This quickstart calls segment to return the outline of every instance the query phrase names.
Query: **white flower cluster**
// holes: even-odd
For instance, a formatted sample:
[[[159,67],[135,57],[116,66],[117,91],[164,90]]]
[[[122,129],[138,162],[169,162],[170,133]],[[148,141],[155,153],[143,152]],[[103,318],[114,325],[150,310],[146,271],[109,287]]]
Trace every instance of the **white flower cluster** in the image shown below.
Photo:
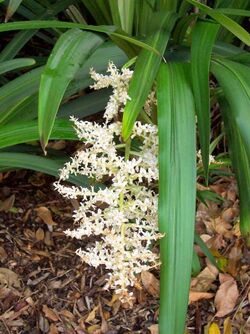
[[[111,62],[108,68],[110,75],[106,76],[98,74],[91,70],[91,76],[97,82],[91,87],[98,89],[109,86],[113,86],[113,94],[110,98],[104,116],[106,120],[105,124],[100,124],[73,119],[78,136],[85,144],[85,148],[77,152],[70,162],[66,163],[60,174],[60,180],[54,184],[59,192],[68,198],[77,198],[81,200],[79,208],[74,213],[74,220],[80,226],[75,230],[68,230],[64,232],[71,237],[81,239],[85,236],[98,236],[92,246],[86,249],[78,249],[77,254],[87,263],[95,267],[103,264],[109,271],[109,277],[106,287],[115,289],[123,301],[129,301],[132,295],[128,290],[128,286],[132,286],[137,282],[139,273],[159,265],[159,258],[157,253],[153,251],[154,242],[162,236],[158,231],[157,217],[158,197],[157,193],[158,169],[158,145],[157,126],[136,122],[132,133],[130,146],[121,142],[121,124],[118,120],[118,113],[122,111],[128,98],[127,92],[128,84],[133,72],[126,69],[120,73]],[[69,178],[70,174],[85,175],[106,186],[97,190],[93,187],[89,188],[66,186],[62,183]],[[147,108],[150,108],[150,102],[147,102]],[[154,99],[154,93],[149,98]]]

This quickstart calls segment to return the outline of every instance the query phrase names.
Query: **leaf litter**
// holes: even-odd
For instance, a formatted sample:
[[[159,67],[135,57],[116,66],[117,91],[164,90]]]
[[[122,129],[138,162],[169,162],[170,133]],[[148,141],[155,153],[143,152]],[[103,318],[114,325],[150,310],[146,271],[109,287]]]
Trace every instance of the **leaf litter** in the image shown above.
[[[71,226],[72,203],[60,197],[53,189],[53,178],[39,173],[21,171],[4,173],[1,178],[0,202],[2,206],[0,217],[0,241],[0,333],[27,334],[45,333],[52,334],[83,334],[158,333],[157,321],[159,308],[159,274],[157,270],[142,273],[140,283],[134,289],[135,298],[132,307],[122,303],[114,293],[104,290],[107,274],[103,268],[94,269],[82,263],[74,253],[77,248],[87,246],[93,242],[91,237],[84,240],[71,241],[62,232]],[[192,334],[203,333],[250,333],[249,315],[250,307],[250,272],[249,268],[250,254],[240,236],[239,227],[239,206],[235,181],[231,178],[224,178],[216,181],[210,188],[223,198],[223,202],[197,203],[197,215],[196,230],[216,259],[220,271],[209,262],[199,247],[195,246],[202,268],[201,272],[191,279],[186,333]]]

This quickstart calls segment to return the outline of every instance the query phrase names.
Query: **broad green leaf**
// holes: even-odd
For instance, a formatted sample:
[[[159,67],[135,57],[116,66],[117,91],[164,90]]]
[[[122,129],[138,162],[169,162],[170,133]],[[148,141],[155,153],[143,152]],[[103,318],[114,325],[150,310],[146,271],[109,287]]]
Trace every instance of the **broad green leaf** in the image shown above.
[[[67,120],[70,116],[74,116],[80,118],[86,117],[97,113],[104,110],[111,94],[111,91],[108,89],[103,89],[101,90],[92,92],[84,96],[79,97],[62,105],[58,112],[57,118],[67,118]]]
[[[21,21],[10,23],[0,24],[0,32],[11,31],[16,30],[39,29],[51,28],[72,29],[74,28],[107,34],[108,36],[120,38],[121,39],[159,55],[159,52],[153,47],[137,39],[124,34],[115,32],[116,27],[112,26],[99,26],[87,25],[78,23],[66,22],[54,20],[46,20],[42,21],[38,20],[33,21]]]
[[[1,127],[0,132],[0,148],[2,148],[32,141],[39,140],[39,135],[37,121],[19,121],[12,124],[4,125],[6,126]],[[74,130],[72,122],[66,120],[60,119],[62,120],[56,120],[53,127],[51,134],[51,139],[58,139],[77,140],[77,136]]]
[[[189,29],[190,25],[194,23],[198,17],[197,14],[189,14],[191,15],[181,17],[178,21],[174,29],[173,36],[174,43],[178,44],[182,44]]]
[[[0,116],[0,123],[4,124],[15,121],[15,119],[21,119],[28,120],[37,118],[37,97],[41,72],[43,71],[43,67],[41,67],[30,71],[11,81],[0,89],[0,101],[1,105]],[[105,73],[110,59],[119,67],[128,60],[123,51],[110,41],[109,42],[103,43],[87,60],[84,64],[77,72],[74,78],[69,85],[65,94],[64,98],[67,98],[72,95],[89,86],[93,82],[89,75],[89,70],[92,66],[98,73]],[[84,106],[82,110],[84,116]],[[98,106],[98,99],[97,101],[96,100]]]
[[[249,114],[250,106],[250,69],[248,66],[228,60],[224,59],[216,59],[212,62],[212,66],[211,68],[212,72],[218,81],[223,90],[225,97],[229,104],[231,112],[243,141],[249,161],[250,161],[250,112]]]
[[[216,8],[216,11],[219,12],[223,13],[223,14],[239,16],[243,16],[250,17],[250,11],[248,10],[241,9],[235,8]]]
[[[222,13],[227,15],[236,22],[240,25],[242,26],[242,21],[244,20],[244,16],[240,15],[240,11],[245,11],[243,10],[249,9],[249,0],[228,0],[224,1],[217,1],[215,5],[215,10],[219,11],[225,7],[226,11]],[[234,36],[231,32],[226,29],[222,27],[219,32],[217,36],[218,39],[228,43],[232,44],[234,40]],[[234,10],[239,11],[238,14],[234,15],[233,12]]]
[[[10,71],[34,65],[35,64],[35,60],[30,58],[19,58],[17,59],[10,60],[8,61],[0,62],[0,75],[1,75]]]
[[[3,167],[6,169],[20,169],[20,168],[33,170],[47,174],[57,177],[59,176],[59,171],[63,166],[66,161],[66,159],[63,161],[58,161],[47,158],[25,153],[20,153],[0,152],[0,168]],[[71,175],[69,178],[69,182],[79,186],[85,187],[89,185],[87,177],[81,176],[77,176]]]
[[[44,151],[48,142],[53,126],[56,115],[65,92],[70,82],[74,77],[79,68],[103,41],[103,39],[97,35],[90,32],[84,32],[78,29],[72,29],[64,33],[57,42],[49,58],[41,77],[39,92],[38,115],[38,121],[41,145]]]
[[[0,115],[0,123],[1,125],[5,123],[12,112],[12,109],[17,107],[17,105],[22,103],[26,99],[30,96],[37,92],[39,85],[39,81],[43,68],[39,67],[26,73],[23,75],[11,81],[2,87],[0,89],[0,102],[1,106]]]
[[[143,49],[137,58],[134,72],[128,88],[128,94],[130,98],[127,102],[123,114],[122,135],[125,142],[129,138],[136,120],[143,107],[154,81],[161,62],[161,57],[153,53]],[[162,56],[167,45],[171,30],[177,16],[170,12],[166,12],[166,14],[162,15],[157,14],[154,18],[155,20],[159,20],[159,27],[157,31],[152,33],[148,38],[147,41],[152,47],[158,50]]]
[[[133,0],[118,0],[118,4],[119,12],[121,20],[121,27],[124,31],[130,35],[132,35],[133,26],[134,18],[135,1]]]
[[[95,1],[91,0],[81,0],[91,14],[99,25],[102,24],[112,24],[112,20],[109,9],[108,5],[109,5],[107,0],[99,0]]]
[[[135,31],[137,36],[141,36],[145,37],[150,29],[150,20],[152,16],[153,12],[153,5],[155,1],[150,1],[134,1],[135,3],[135,8],[134,25]]]
[[[242,236],[246,238],[248,247],[250,247],[250,164],[248,159],[247,154],[246,148],[242,140],[241,134],[234,114],[229,103],[224,98],[220,98],[219,102],[225,126],[225,128],[229,144],[229,149],[239,188],[240,208],[240,228]],[[250,123],[248,123],[249,131],[250,133]]]
[[[208,183],[209,157],[210,129],[210,101],[209,80],[209,76],[211,55],[216,36],[220,25],[208,22],[199,21],[196,24],[192,34],[191,56],[192,86],[195,99],[196,111],[198,124],[200,144],[201,146],[202,159],[205,173],[205,177]]]
[[[189,291],[193,252],[196,194],[196,152],[195,109],[191,87],[188,78],[188,64],[170,63],[161,65],[157,79],[158,130],[159,134],[159,207],[158,211],[160,232],[165,234],[160,243],[161,268],[160,285],[160,311],[159,320],[160,332],[165,334],[184,333]]]
[[[23,0],[9,0],[9,1],[6,14],[5,18],[5,22],[7,22],[13,15],[16,11],[20,5],[22,1]]]
[[[185,0],[197,7],[202,11],[214,19],[238,38],[247,45],[250,46],[250,35],[246,30],[233,20],[225,15],[201,3],[195,0]]]

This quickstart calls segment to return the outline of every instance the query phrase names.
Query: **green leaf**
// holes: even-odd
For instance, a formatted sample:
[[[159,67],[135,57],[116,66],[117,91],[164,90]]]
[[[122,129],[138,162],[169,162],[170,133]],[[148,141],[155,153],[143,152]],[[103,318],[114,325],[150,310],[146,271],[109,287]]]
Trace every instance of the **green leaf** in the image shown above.
[[[223,59],[215,59],[212,63],[211,69],[223,90],[225,97],[229,104],[232,116],[238,128],[241,137],[245,146],[246,152],[250,162],[250,112],[249,114],[250,106],[250,67],[229,60]]]
[[[71,29],[76,28],[80,29],[85,30],[107,34],[107,35],[112,37],[116,37],[129,42],[130,43],[150,51],[159,55],[159,52],[153,47],[135,38],[119,33],[115,32],[115,26],[99,26],[87,25],[78,23],[66,22],[54,20],[45,20],[43,21],[37,20],[33,21],[21,21],[10,23],[0,24],[0,32],[10,31],[15,30],[38,29],[52,28]]]
[[[197,276],[200,272],[201,270],[201,266],[200,262],[199,257],[196,252],[197,251],[193,250],[192,268],[192,277],[193,277]]]
[[[72,116],[79,118],[83,118],[97,113],[101,111],[104,111],[108,101],[111,94],[111,90],[107,89],[103,89],[101,90],[92,92],[84,96],[78,97],[78,98],[63,104],[60,108],[58,113],[57,118],[68,118]]]
[[[205,13],[211,17],[219,23],[237,37],[243,42],[247,45],[250,46],[250,35],[246,30],[233,20],[225,15],[201,3],[195,0],[185,0],[197,7]]]
[[[15,119],[23,119],[28,120],[37,118],[37,96],[40,77],[44,67],[41,67],[30,71],[13,80],[0,88],[0,101],[1,105],[0,116],[0,125],[15,121]],[[121,49],[120,49],[110,41],[109,42],[103,43],[87,60],[84,64],[77,72],[75,77],[69,85],[65,94],[64,98],[67,98],[72,95],[89,86],[93,82],[89,75],[89,70],[92,66],[98,73],[105,73],[110,59],[119,67],[128,60],[126,56]],[[82,115],[86,112],[83,106]],[[63,104],[62,108],[66,107],[67,104]],[[79,110],[80,106],[78,106],[77,113]],[[98,99],[96,103],[98,107]]]
[[[5,18],[5,22],[7,22],[13,15],[20,5],[22,1],[23,0],[9,0],[9,4],[8,5],[6,14]]]
[[[216,8],[216,11],[219,12],[223,13],[224,14],[236,16],[243,16],[250,17],[250,11],[248,10],[241,9],[235,8]]]
[[[194,102],[187,71],[189,69],[187,64],[170,63],[161,65],[157,80],[158,127],[159,135],[159,226],[160,232],[165,234],[160,243],[161,266],[160,289],[160,311],[159,320],[160,332],[165,334],[184,333],[186,315],[188,299],[193,253],[194,230],[196,198],[196,152],[195,111]]]
[[[37,140],[39,139],[39,135],[37,121],[20,121],[1,127],[0,136],[0,148],[6,147]],[[56,140],[62,139],[73,140],[77,140],[77,136],[74,129],[71,121],[60,119],[62,120],[56,120],[53,127],[51,134],[51,139]]]
[[[51,175],[57,177],[59,176],[59,171],[63,166],[66,159],[63,161],[58,161],[47,158],[25,153],[17,153],[3,152],[5,153],[0,152],[0,168],[2,167],[10,169],[20,169],[18,168],[28,169],[40,172]],[[69,178],[69,182],[79,186],[86,187],[89,185],[87,177],[81,176],[77,176],[71,175]]]
[[[74,77],[79,68],[103,41],[103,39],[97,35],[90,32],[84,32],[78,29],[72,29],[64,33],[58,40],[49,58],[41,77],[39,92],[38,115],[38,121],[41,145],[44,151],[44,152],[50,136],[56,116],[57,112],[66,90],[70,82]]]
[[[96,20],[97,24],[112,24],[112,20],[109,9],[109,5],[107,0],[100,0],[96,1],[90,0],[82,0],[83,3],[94,18]]]
[[[235,171],[239,189],[240,207],[240,228],[242,236],[246,239],[248,247],[250,248],[250,167],[249,158],[247,155],[246,148],[242,140],[240,130],[234,116],[234,113],[231,108],[229,103],[223,98],[219,98],[219,102],[225,126],[225,128],[229,144],[230,155],[231,155],[233,166]],[[250,123],[248,123],[249,131],[250,134]]]
[[[214,257],[209,250],[209,249],[206,244],[195,231],[194,239],[195,243],[200,247],[202,251],[212,264],[218,269],[219,269],[219,267]]]
[[[134,16],[135,5],[135,1],[133,0],[109,0],[109,4],[113,22],[114,26],[115,25],[127,33],[127,34],[132,35]]]
[[[128,140],[133,128],[135,122],[144,105],[154,81],[161,62],[161,57],[153,53],[143,49],[137,58],[134,73],[129,85],[128,94],[131,99],[127,101],[123,115],[122,134],[124,141]],[[164,52],[170,35],[170,32],[175,21],[176,17],[172,12],[167,12],[163,15],[158,14],[153,18],[159,20],[158,30],[150,35],[147,40],[147,41],[152,47],[157,49],[162,56]]]
[[[205,173],[205,177],[208,183],[209,157],[210,129],[210,101],[209,80],[209,76],[211,55],[216,36],[220,25],[208,22],[198,21],[196,24],[192,34],[191,55],[191,63],[192,79],[193,91],[195,99],[196,111],[198,123],[199,135],[203,164]]]
[[[10,60],[8,61],[0,62],[0,75],[1,75],[10,71],[34,65],[35,64],[35,60],[30,58],[19,58],[17,59]]]
[[[36,92],[37,92],[39,85],[39,81],[43,67],[39,67],[26,73],[23,75],[11,81],[2,87],[0,89],[0,102],[1,106],[0,115],[0,125],[4,124],[8,119],[12,112],[12,109],[17,107],[17,105],[22,103],[26,99],[28,98]]]

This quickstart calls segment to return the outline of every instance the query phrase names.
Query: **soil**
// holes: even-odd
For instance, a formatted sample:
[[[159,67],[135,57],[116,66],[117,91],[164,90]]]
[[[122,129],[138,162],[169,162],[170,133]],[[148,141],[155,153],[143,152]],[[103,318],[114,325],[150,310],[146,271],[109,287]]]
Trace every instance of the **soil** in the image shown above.
[[[121,303],[113,292],[104,290],[107,273],[103,268],[95,269],[81,262],[80,258],[75,253],[76,249],[87,245],[92,239],[78,240],[72,240],[62,232],[72,227],[73,222],[72,217],[73,209],[79,204],[75,201],[66,201],[53,188],[54,178],[38,173],[23,170],[14,172],[1,173],[0,205],[0,334],[35,334],[42,333],[89,334],[157,333],[157,324],[159,308],[159,301],[149,288],[135,288],[134,292],[136,297],[133,307]],[[214,298],[193,302],[189,307],[187,322],[188,333],[196,334],[203,333],[207,325],[215,321],[222,329],[224,320],[229,317],[233,329],[232,333],[250,333],[249,310],[249,279],[250,275],[249,264],[249,253],[242,240],[232,226],[224,231],[211,232],[204,216],[200,215],[200,219],[197,223],[197,231],[201,234],[212,234],[213,238],[221,234],[234,231],[225,241],[220,252],[227,260],[227,271],[237,282],[239,293],[236,304],[226,317],[214,318],[216,311]],[[232,195],[233,199],[227,206],[214,208],[211,204],[209,210],[220,210],[219,216],[229,208],[234,208],[237,215],[237,195]],[[214,185],[217,192],[219,186],[226,184],[228,194],[235,182],[231,179]],[[208,291],[215,294],[221,284],[218,277]],[[229,255],[235,247],[240,251],[240,255],[233,263]],[[201,255],[201,261],[205,268],[205,258]],[[157,281],[159,273],[155,271],[154,276]],[[199,210],[205,215],[206,210]]]

